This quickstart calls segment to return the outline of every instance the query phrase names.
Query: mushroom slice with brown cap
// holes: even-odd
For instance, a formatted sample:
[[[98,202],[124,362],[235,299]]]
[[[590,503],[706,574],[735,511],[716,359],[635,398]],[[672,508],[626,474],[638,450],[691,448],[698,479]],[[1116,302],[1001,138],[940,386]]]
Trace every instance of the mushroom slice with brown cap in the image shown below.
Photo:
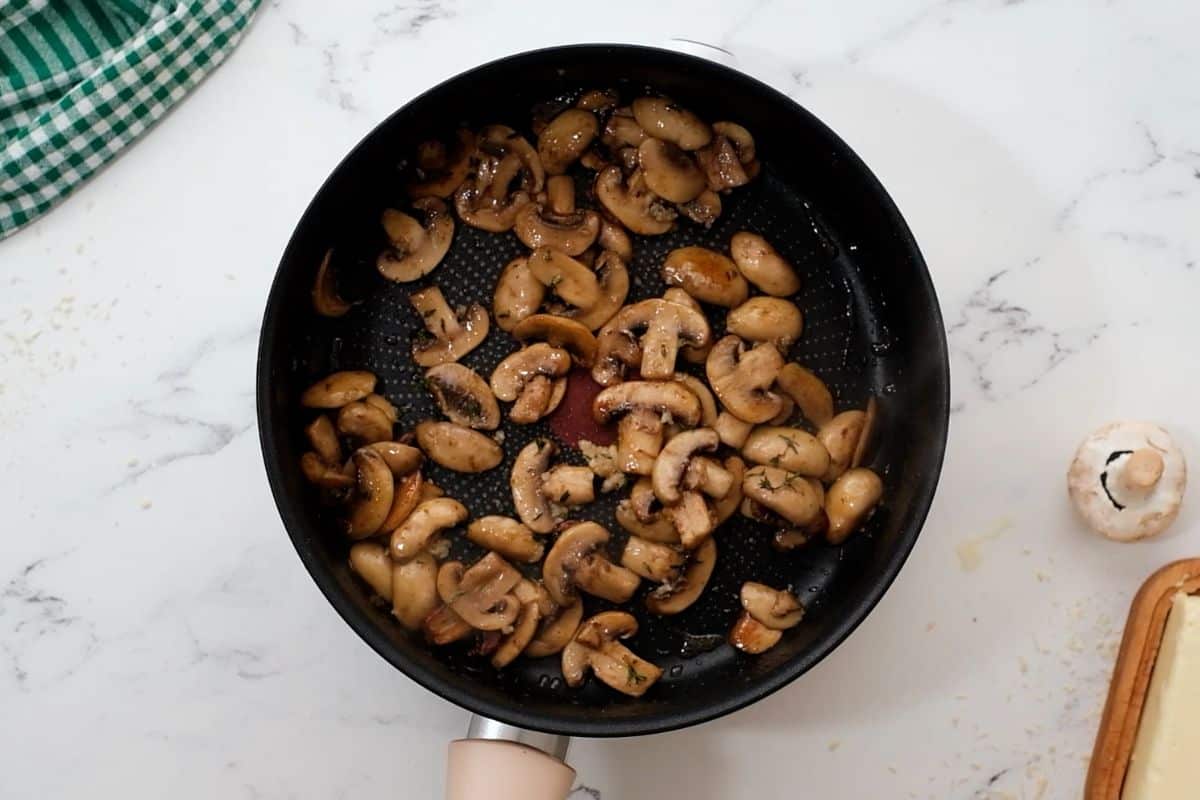
[[[456,134],[454,145],[448,150],[444,144],[435,141],[425,142],[419,147],[416,167],[418,179],[406,186],[408,195],[415,199],[428,197],[447,198],[465,181],[470,170],[471,159],[476,147],[476,136],[468,130],[460,129]]]
[[[575,308],[586,309],[601,301],[602,293],[596,274],[584,264],[563,253],[543,246],[529,256],[529,268],[533,276],[558,297]]]
[[[542,489],[542,476],[548,468],[557,447],[550,441],[545,439],[535,439],[521,450],[514,461],[510,479],[514,507],[521,521],[534,532],[544,534],[552,532],[556,523],[547,498]]]
[[[390,602],[392,596],[392,564],[384,547],[376,542],[357,542],[351,546],[349,554],[349,565],[352,571],[360,576],[378,596]]]
[[[316,418],[305,428],[305,432],[311,446],[322,462],[329,465],[341,464],[342,458],[342,451],[333,422],[327,414],[322,414]]]
[[[676,544],[680,541],[679,534],[669,516],[664,511],[654,494],[650,478],[638,478],[631,489],[629,497],[621,500],[618,504],[615,513],[615,517],[619,525],[628,532],[643,539],[659,543]]]
[[[664,291],[662,299],[682,305],[692,309],[699,313],[704,314],[703,310],[698,301],[681,288],[677,287],[669,287]],[[711,349],[711,340],[710,343],[700,347],[686,346],[682,348],[682,353],[685,360],[694,364],[704,364]]]
[[[698,453],[715,451],[719,444],[719,439],[714,430],[707,428],[699,428],[682,432],[670,439],[662,449],[655,461],[652,473],[652,483],[655,495],[665,505],[675,505],[680,501],[685,490],[684,481],[690,462]]]
[[[408,214],[392,209],[386,209],[382,216],[382,224],[391,245],[380,253],[376,262],[377,269],[384,277],[397,282],[412,282],[428,274],[442,261],[448,251],[453,237],[454,223],[445,204],[440,200],[433,198],[414,200],[413,207],[424,216],[424,224]]]
[[[619,417],[618,434],[618,466],[622,471],[637,474],[649,475],[661,447],[664,426],[663,415],[668,413],[671,420],[686,426],[693,426],[699,421],[701,408],[696,396],[676,382],[630,381],[603,389],[593,401],[593,416],[598,423],[605,424]]]
[[[433,367],[426,371],[425,382],[440,410],[450,421],[476,429],[495,430],[500,424],[500,409],[487,382],[473,370],[456,362],[451,362]]]
[[[303,406],[311,408],[332,409],[339,408],[351,402],[361,400],[374,391],[377,380],[375,374],[365,371],[339,371],[331,374],[310,386],[303,392],[300,399]]]
[[[700,492],[690,490],[683,493],[680,500],[676,505],[669,507],[667,511],[679,535],[680,541],[685,549],[694,549],[706,541],[716,527],[717,523],[716,515]]]
[[[731,631],[729,637],[730,644],[740,650],[749,654],[758,654],[764,652],[777,644],[782,638],[782,631],[770,628],[757,621],[747,612],[743,611]]]
[[[756,146],[752,134],[742,125],[728,121],[719,121],[711,124],[714,134],[724,136],[732,143],[736,150],[740,161],[744,164],[748,164],[756,160]]]
[[[521,159],[516,154],[510,153],[502,157],[486,157],[480,164],[473,179],[469,177],[456,191],[454,201],[455,210],[463,222],[474,227],[494,233],[502,233],[512,229],[521,210],[533,201],[529,192],[519,188],[510,193],[509,188],[522,169]]]
[[[695,150],[708,144],[712,138],[712,130],[706,123],[693,113],[666,98],[660,97],[643,97],[634,100],[631,106],[633,115],[638,124],[649,136],[672,142],[684,150]]]
[[[714,459],[702,456],[694,456],[689,462],[684,475],[683,486],[688,489],[696,489],[715,500],[725,498],[733,488],[734,478],[732,473]]]
[[[317,271],[311,295],[313,308],[315,312],[321,316],[333,318],[341,317],[350,311],[353,305],[342,298],[337,291],[335,276],[331,266],[331,261],[333,249],[326,251]]]
[[[562,651],[562,669],[565,681],[570,688],[582,685],[588,669],[602,682],[620,693],[639,698],[661,677],[662,671],[655,665],[639,657],[618,641],[635,635],[638,629],[636,620],[628,612],[608,611],[596,615],[582,623],[574,637]]]
[[[541,617],[541,613],[536,603],[530,602],[523,604],[516,620],[513,624],[513,630],[501,640],[491,659],[492,666],[497,669],[502,669],[518,657],[528,646],[536,634]]]
[[[545,182],[545,171],[536,149],[520,134],[508,126],[493,124],[484,127],[480,132],[478,148],[481,153],[491,156],[504,156],[510,154],[516,155],[521,163],[520,186],[532,196],[542,192]]]
[[[730,518],[738,508],[742,500],[743,494],[742,488],[745,472],[745,465],[741,458],[734,456],[728,456],[723,463],[724,469],[731,475],[732,485],[728,493],[722,497],[714,500],[713,508],[718,526]]]
[[[560,175],[585,152],[599,132],[599,125],[594,114],[587,110],[576,108],[565,110],[549,122],[538,135],[537,150],[546,172],[552,175]]]
[[[409,299],[419,315],[429,334],[415,339],[412,348],[413,359],[419,366],[427,367],[458,360],[482,343],[489,331],[489,321],[487,311],[480,305],[476,303],[456,311],[450,308],[439,288],[432,286],[410,294]]]
[[[574,506],[585,505],[594,501],[595,497],[594,484],[595,475],[589,467],[583,466],[560,464],[546,471],[542,476],[542,492],[551,503],[566,506]]]
[[[601,329],[596,364],[593,369],[593,378],[603,385],[610,385],[621,375],[635,351],[626,342],[637,342],[636,350],[640,352],[640,370],[642,377],[648,380],[667,380],[674,376],[676,357],[681,346],[703,347],[710,339],[710,328],[703,314],[685,306],[656,298],[651,298],[625,307]]]
[[[597,242],[600,248],[612,251],[623,260],[627,261],[633,258],[633,245],[628,233],[617,223],[602,217]]]
[[[735,234],[730,241],[730,249],[731,257],[747,280],[768,295],[779,297],[785,297],[796,294],[800,290],[801,282],[794,269],[774,248],[767,240],[758,234],[743,231]]]
[[[444,530],[459,525],[467,518],[468,512],[462,504],[452,498],[441,497],[421,502],[393,533],[390,538],[389,552],[394,560],[404,562],[416,557],[419,553],[424,551],[433,539]]]
[[[414,471],[399,481],[394,490],[392,505],[387,516],[380,527],[380,532],[389,533],[399,527],[409,516],[421,501],[424,484],[424,480],[420,471]]]
[[[840,544],[861,525],[878,504],[882,494],[882,481],[872,470],[860,467],[848,470],[837,478],[830,487],[825,497],[825,511],[827,519],[826,539],[833,544]]]
[[[392,613],[406,629],[413,630],[419,629],[424,621],[437,606],[439,601],[436,589],[436,580],[438,566],[432,554],[423,551],[415,558],[405,563],[400,563],[392,565]]]
[[[391,440],[393,432],[393,420],[388,417],[387,413],[376,406],[362,401],[354,401],[342,407],[338,413],[336,426],[339,433],[358,440],[363,444]]]
[[[834,405],[831,393],[823,381],[811,371],[796,363],[788,363],[780,371],[776,378],[777,387],[791,397],[806,419],[819,428],[829,422],[834,417]]]
[[[736,449],[740,449],[748,438],[754,427],[753,423],[747,422],[724,410],[719,413],[715,422],[712,426],[717,433],[723,444]]]
[[[505,358],[492,373],[491,390],[499,400],[514,403],[509,416],[512,421],[519,424],[528,424],[537,421],[549,411],[553,379],[564,375],[570,370],[571,356],[566,350],[552,346],[544,342],[538,342],[527,346]]]
[[[427,641],[434,645],[445,645],[461,640],[474,633],[474,629],[443,602],[432,611],[423,622],[421,626]],[[451,562],[442,565],[439,575],[453,565],[461,569],[461,565],[456,562]]]
[[[628,294],[630,283],[627,268],[622,258],[615,252],[607,250],[599,255],[594,266],[601,291],[600,300],[588,309],[569,309],[565,314],[579,322],[590,330],[599,329],[616,315],[624,303]]]
[[[627,147],[635,148],[648,138],[647,134],[637,122],[631,108],[627,106],[615,109],[606,122],[601,137],[602,143],[611,150],[616,150]]]
[[[503,451],[494,440],[472,429],[455,423],[426,420],[416,425],[414,431],[417,442],[426,455],[437,464],[454,471],[468,473],[484,472],[498,466],[503,457]]]
[[[821,477],[829,470],[830,459],[828,451],[816,437],[799,428],[770,426],[759,426],[754,429],[741,449],[744,456],[753,463],[774,466],[810,477]]]
[[[706,176],[690,155],[671,142],[659,139],[647,139],[638,148],[639,166],[644,174],[647,187],[663,199],[676,203],[686,203],[696,198],[707,188]]]
[[[493,551],[485,556],[464,572],[452,598],[447,605],[465,621],[478,630],[486,631],[501,630],[511,625],[520,613],[521,605],[511,591],[522,578],[521,573]]]
[[[591,366],[595,359],[597,348],[597,339],[589,328],[576,320],[549,314],[535,314],[526,318],[512,328],[510,332],[519,341],[541,341],[569,352],[575,362],[586,367]]]
[[[755,582],[745,582],[740,591],[740,601],[744,610],[760,623],[774,630],[786,630],[796,626],[803,618],[805,610],[793,593],[783,590],[777,590],[764,584]]]
[[[726,332],[754,342],[770,342],[784,352],[800,337],[803,329],[803,314],[793,303],[780,298],[759,296],[751,298],[729,312],[726,321]]]
[[[534,538],[532,531],[526,526],[518,521],[504,516],[488,515],[472,521],[467,528],[467,538],[477,544],[510,559],[531,563],[540,560],[544,552],[545,546]]]
[[[748,352],[740,337],[729,335],[718,341],[713,347],[706,362],[706,373],[711,387],[726,409],[742,420],[753,423],[768,422],[783,409],[783,399],[770,390],[784,362],[778,350],[769,343],[758,343]]]
[[[1183,454],[1168,432],[1158,425],[1147,422],[1126,421],[1108,424],[1091,433],[1080,445],[1068,472],[1068,491],[1075,509],[1092,529],[1108,538],[1119,541],[1132,541],[1157,535],[1170,526],[1177,517],[1186,486],[1186,465]]]
[[[850,410],[838,414],[819,428],[817,438],[828,451],[830,458],[830,465],[822,479],[828,482],[833,481],[844,472],[850,465],[866,426],[867,416],[865,412],[860,410]]]
[[[522,604],[531,602],[536,604],[543,617],[548,617],[556,613],[558,608],[540,580],[532,580],[524,578],[513,588],[512,592]]]
[[[383,441],[366,445],[365,448],[377,452],[382,456],[394,475],[398,477],[409,474],[419,467],[424,456],[419,449],[410,445],[393,441]]]
[[[643,578],[658,583],[668,583],[676,580],[685,561],[683,553],[677,547],[631,535],[622,551],[621,564]]]
[[[639,583],[639,577],[629,570],[610,562],[604,550],[609,538],[609,531],[595,522],[583,522],[575,524],[563,531],[547,555],[543,564],[543,580],[548,591],[556,603],[564,607],[576,601],[578,589],[614,603],[624,603],[632,596]]]
[[[573,638],[582,620],[583,604],[580,600],[572,605],[558,610],[553,616],[543,616],[537,632],[525,650],[524,655],[529,658],[539,658],[559,653]]]
[[[575,103],[575,107],[584,110],[594,112],[604,112],[613,109],[619,101],[619,96],[615,89],[592,89],[583,93]]]
[[[493,308],[497,323],[502,330],[510,331],[522,320],[536,313],[545,298],[546,288],[530,271],[527,257],[519,257],[509,262],[502,271],[496,286],[493,299]]]
[[[697,246],[688,246],[671,251],[663,263],[661,274],[667,285],[681,287],[694,298],[699,301],[732,309],[746,301],[750,288],[732,260],[718,252]]]
[[[681,384],[697,397],[700,403],[701,413],[699,423],[705,427],[711,427],[715,424],[718,414],[715,399],[706,384],[698,378],[688,373],[676,372],[673,377],[675,381]]]
[[[812,521],[822,510],[822,495],[819,488],[820,484],[814,480],[776,467],[759,465],[746,471],[743,481],[743,491],[744,495],[779,515],[795,526],[802,526]]]
[[[324,461],[317,453],[310,451],[303,454],[300,460],[301,471],[307,480],[317,486],[324,489],[342,490],[354,485],[354,475],[345,473],[341,465],[333,464]]]
[[[732,189],[747,184],[757,172],[757,162],[743,163],[733,142],[725,135],[716,135],[709,144],[697,150],[695,156],[700,167],[704,170],[709,188],[715,192],[727,192]]]
[[[516,215],[513,229],[519,240],[532,250],[545,246],[570,256],[580,255],[596,241],[600,230],[600,217],[596,212],[589,210],[578,210],[567,213],[556,213],[535,202],[523,207]]]
[[[394,478],[382,456],[372,450],[360,449],[351,458],[356,475],[355,496],[350,505],[344,531],[351,539],[362,539],[378,532],[392,505],[394,489]]]
[[[594,193],[601,206],[631,232],[643,235],[658,235],[666,233],[672,229],[678,213],[649,188],[641,171],[635,171],[626,181],[620,167],[610,166],[598,172],[594,185]]]
[[[722,212],[722,205],[720,197],[715,191],[707,188],[688,203],[677,204],[677,208],[681,214],[696,223],[702,225],[706,228],[710,228],[720,216]]]
[[[676,580],[664,582],[646,597],[646,607],[652,613],[663,615],[672,615],[680,613],[695,603],[703,592],[713,572],[717,558],[717,548],[712,538],[707,538],[688,555],[687,563]]]

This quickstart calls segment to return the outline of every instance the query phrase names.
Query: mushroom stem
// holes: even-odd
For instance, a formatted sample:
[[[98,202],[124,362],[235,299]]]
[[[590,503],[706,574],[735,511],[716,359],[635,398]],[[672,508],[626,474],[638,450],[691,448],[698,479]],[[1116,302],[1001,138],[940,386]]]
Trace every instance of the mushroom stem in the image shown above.
[[[1144,492],[1155,486],[1161,478],[1165,464],[1163,457],[1158,451],[1152,448],[1141,448],[1130,454],[1121,473],[1120,479],[1123,486],[1131,492]]]
[[[621,471],[641,475],[650,475],[653,469],[653,463],[661,449],[663,428],[661,416],[653,410],[645,408],[635,408],[623,417],[618,424],[618,460]]]
[[[570,176],[556,175],[547,179],[546,189],[547,193],[547,204],[553,213],[563,215],[571,214],[575,209],[575,194],[574,181]]]
[[[453,338],[461,332],[462,327],[440,290],[435,286],[410,294],[410,300],[428,331],[436,337],[443,339]]]

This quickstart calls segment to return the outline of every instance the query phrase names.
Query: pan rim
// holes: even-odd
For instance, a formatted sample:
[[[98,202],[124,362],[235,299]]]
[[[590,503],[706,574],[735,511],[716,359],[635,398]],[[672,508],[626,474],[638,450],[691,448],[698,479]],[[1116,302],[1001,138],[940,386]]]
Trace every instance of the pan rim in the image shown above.
[[[796,101],[754,77],[715,62],[667,49],[616,43],[591,43],[539,48],[494,59],[446,79],[409,100],[374,126],[338,163],[311,198],[286,245],[270,287],[261,326],[256,371],[256,399],[260,444],[271,492],[285,529],[304,567],[334,610],[373,650],[418,685],[468,711],[523,728],[561,735],[602,738],[663,733],[704,723],[739,710],[782,689],[835,651],[877,606],[909,558],[930,511],[941,475],[949,431],[950,401],[949,355],[942,312],[926,262],[910,229],[891,196],[870,169],[841,137]],[[641,53],[649,57],[675,59],[683,66],[694,64],[723,71],[754,85],[821,132],[872,189],[901,246],[914,261],[914,278],[931,301],[927,310],[937,335],[938,352],[933,354],[936,407],[927,411],[939,430],[929,482],[914,500],[909,525],[901,531],[891,559],[845,615],[833,621],[809,649],[754,684],[700,706],[627,717],[574,718],[547,711],[528,712],[516,699],[502,704],[470,689],[470,681],[455,682],[398,651],[386,636],[343,591],[333,573],[323,568],[318,555],[305,545],[300,510],[287,495],[280,466],[274,456],[278,451],[271,397],[271,368],[284,292],[283,272],[305,221],[334,180],[369,142],[396,117],[424,98],[477,73],[531,58],[559,57],[606,52]]]

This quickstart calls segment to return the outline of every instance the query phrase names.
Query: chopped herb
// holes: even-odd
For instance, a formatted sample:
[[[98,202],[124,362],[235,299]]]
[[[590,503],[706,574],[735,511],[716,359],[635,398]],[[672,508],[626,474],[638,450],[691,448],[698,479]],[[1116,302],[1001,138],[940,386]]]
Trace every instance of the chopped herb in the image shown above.
[[[512,315],[508,312],[500,312],[496,314],[497,319],[507,319]]]
[[[796,442],[788,436],[784,434],[779,434],[780,438],[784,441],[786,449],[791,452],[799,452]]]
[[[776,454],[769,459],[769,463],[773,466],[778,467],[780,463],[781,459],[781,454]]]
[[[563,278],[562,274],[558,273],[553,276],[547,286],[552,289],[554,288],[562,282]]]
[[[777,490],[779,487],[774,486],[770,481],[765,474],[760,477],[758,484],[759,488],[772,492]]]
[[[558,500],[559,504],[565,504],[570,496],[570,490],[564,490]]]
[[[626,662],[627,674],[627,678],[626,679],[627,685],[634,686],[646,681],[648,677],[638,673],[633,664]]]

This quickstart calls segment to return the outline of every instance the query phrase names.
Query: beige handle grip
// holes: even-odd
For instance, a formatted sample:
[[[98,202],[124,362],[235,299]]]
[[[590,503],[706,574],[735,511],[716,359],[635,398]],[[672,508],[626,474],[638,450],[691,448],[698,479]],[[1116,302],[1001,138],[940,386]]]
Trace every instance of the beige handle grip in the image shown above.
[[[537,749],[509,741],[474,739],[463,739],[449,743],[445,800],[564,800],[572,787],[575,771],[561,761]]]

